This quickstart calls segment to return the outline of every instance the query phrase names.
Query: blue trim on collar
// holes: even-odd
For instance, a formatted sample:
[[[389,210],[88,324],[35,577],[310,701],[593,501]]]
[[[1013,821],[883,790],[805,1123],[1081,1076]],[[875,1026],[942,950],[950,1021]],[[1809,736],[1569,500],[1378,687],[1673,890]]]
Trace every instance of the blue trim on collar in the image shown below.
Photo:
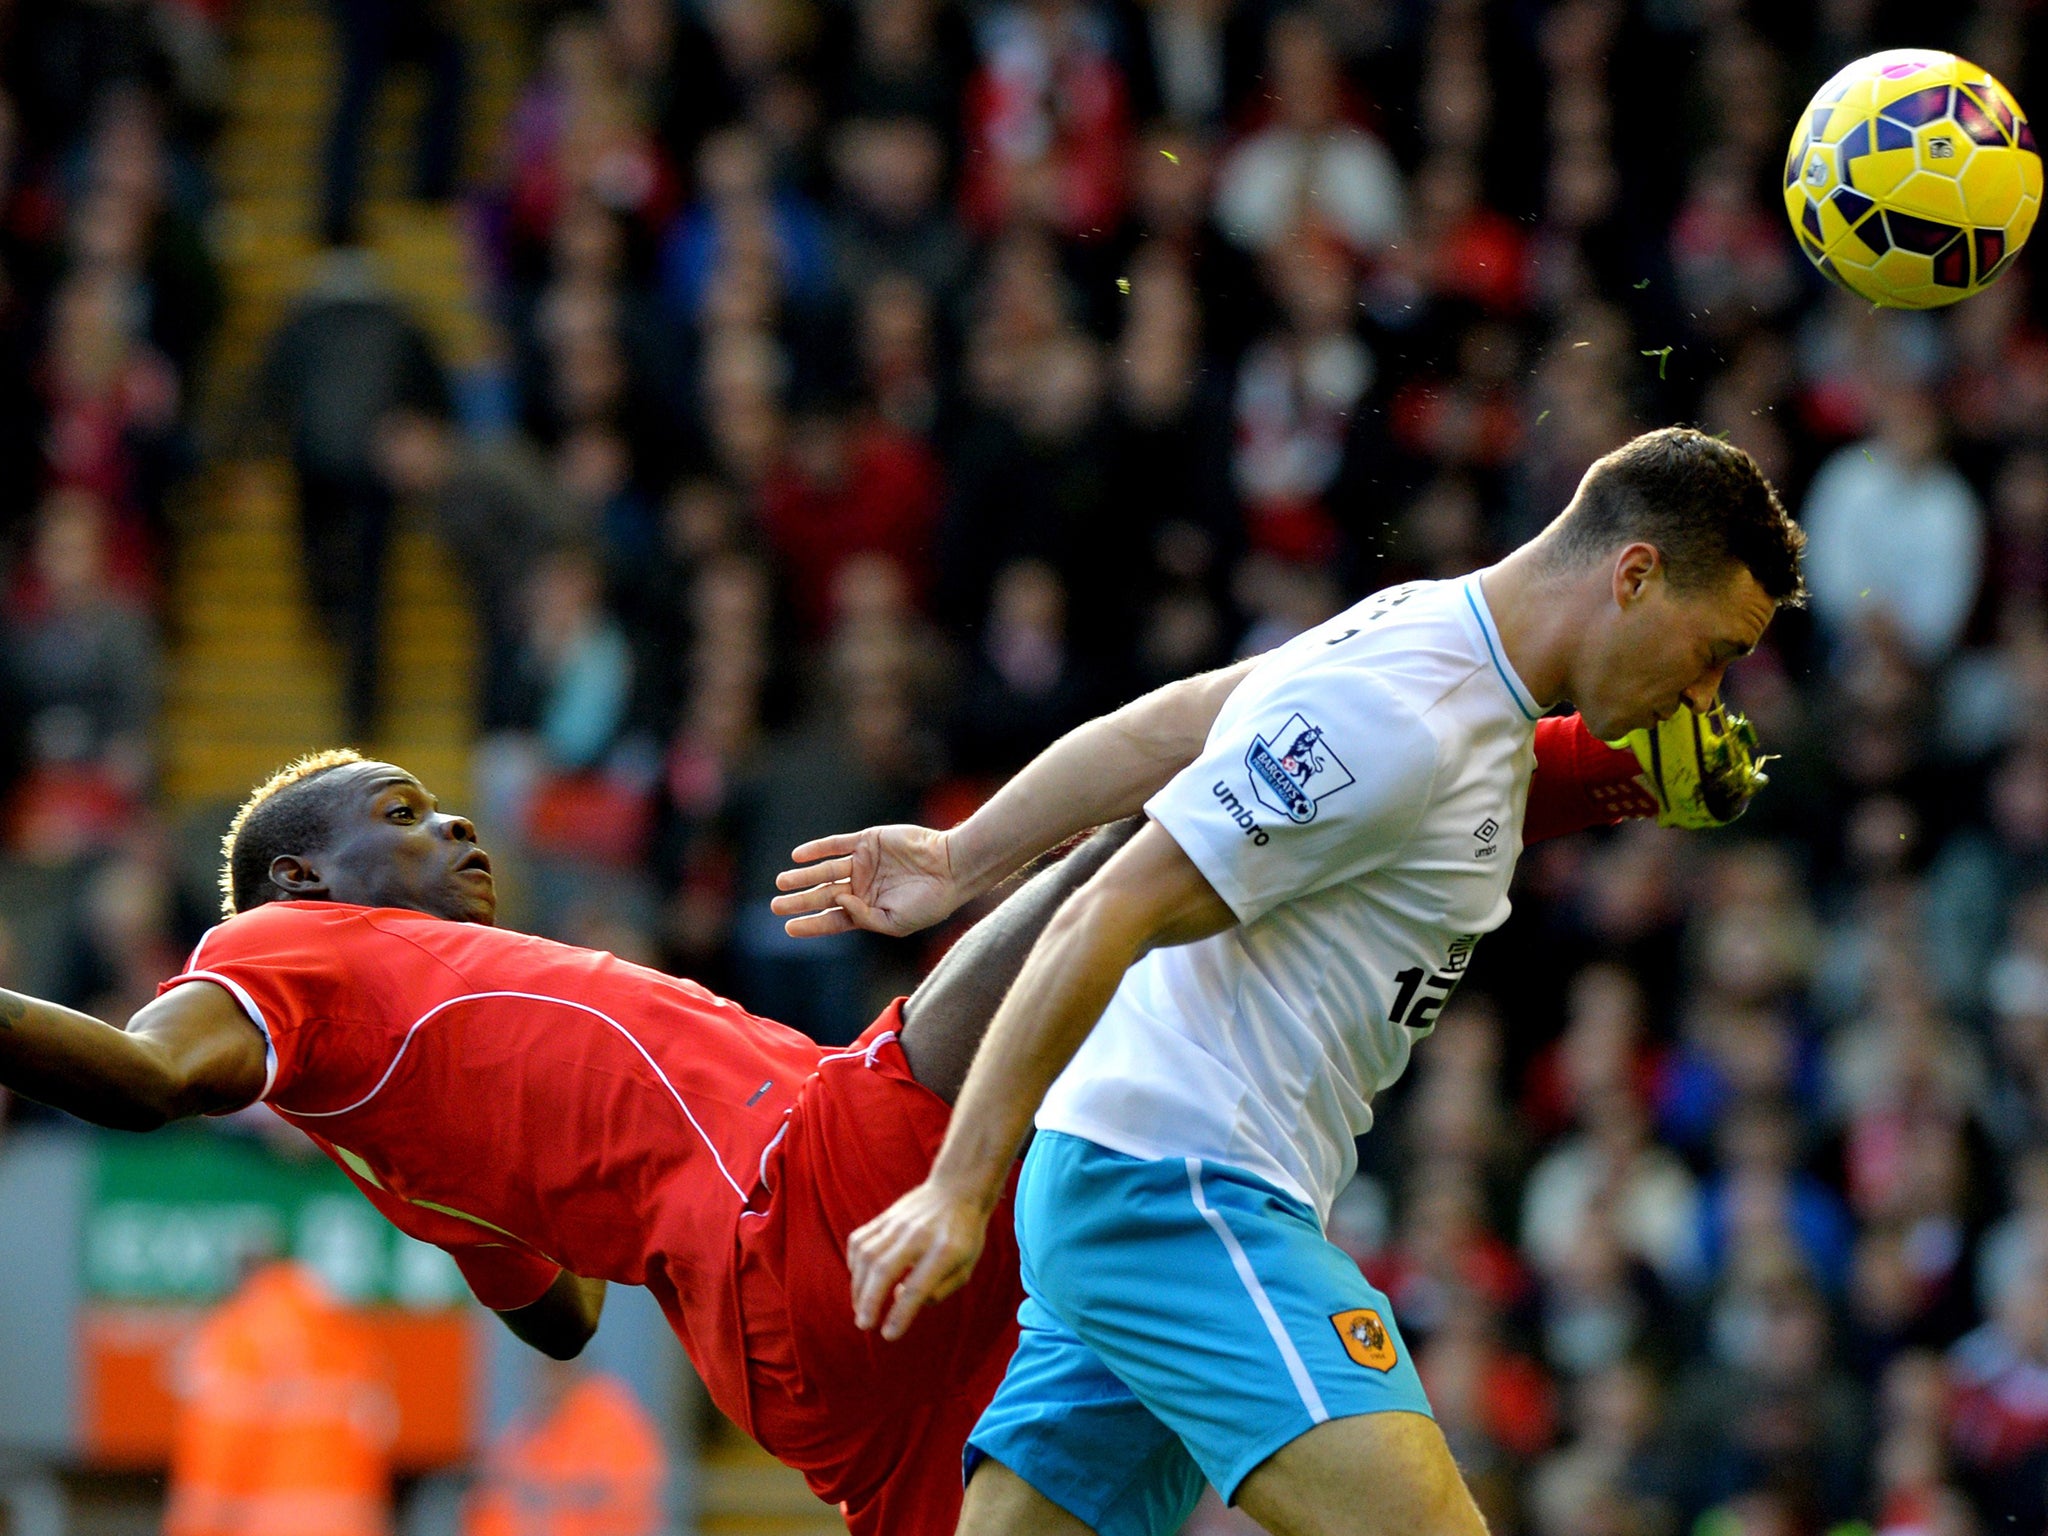
[[[1495,643],[1493,627],[1480,607],[1473,589],[1476,579],[1466,584],[1464,594],[1474,617],[1478,624],[1492,663],[1520,713],[1532,723],[1541,717],[1531,712],[1530,701],[1525,700],[1525,690],[1519,687],[1508,670]]]

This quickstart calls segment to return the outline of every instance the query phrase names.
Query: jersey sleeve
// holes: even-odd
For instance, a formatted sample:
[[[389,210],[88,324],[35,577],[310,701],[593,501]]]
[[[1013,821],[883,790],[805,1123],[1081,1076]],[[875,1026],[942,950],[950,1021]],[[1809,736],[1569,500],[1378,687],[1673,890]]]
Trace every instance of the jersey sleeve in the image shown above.
[[[1655,816],[1659,804],[1642,782],[1642,767],[1631,750],[1614,748],[1594,737],[1578,714],[1539,720],[1534,733],[1535,764],[1525,810],[1523,840],[1525,846],[1592,827],[1612,825],[1627,819]]]
[[[308,925],[263,912],[261,921],[251,921],[251,916],[234,919],[210,931],[189,958],[184,970],[158,985],[158,994],[201,981],[228,990],[266,1040],[266,1078],[260,1101],[284,1090],[300,1064],[300,1021],[327,1013],[346,989],[345,959],[331,936]]]
[[[1240,708],[1235,695],[1212,729],[1203,753],[1148,802],[1146,812],[1170,834],[1243,924],[1255,921],[1281,903],[1366,874],[1392,858],[1413,833],[1427,807],[1438,764],[1438,739],[1415,711],[1355,669],[1304,669],[1257,690]]]
[[[489,1245],[448,1249],[475,1297],[485,1308],[499,1312],[514,1311],[538,1302],[561,1273],[560,1267],[534,1254],[504,1246]]]

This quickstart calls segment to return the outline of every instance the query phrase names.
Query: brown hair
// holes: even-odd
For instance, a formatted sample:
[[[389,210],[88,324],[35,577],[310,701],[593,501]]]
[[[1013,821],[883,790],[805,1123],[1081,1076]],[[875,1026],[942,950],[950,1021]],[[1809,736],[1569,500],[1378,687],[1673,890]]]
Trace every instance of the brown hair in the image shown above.
[[[1694,591],[1723,577],[1731,563],[1746,567],[1769,598],[1797,606],[1806,596],[1799,565],[1806,535],[1790,517],[1767,478],[1748,452],[1694,428],[1672,427],[1645,433],[1596,461],[1586,475],[1573,502],[1552,526],[1557,556],[1574,565],[1606,555],[1629,542],[1642,541],[1658,548],[1673,586]]]

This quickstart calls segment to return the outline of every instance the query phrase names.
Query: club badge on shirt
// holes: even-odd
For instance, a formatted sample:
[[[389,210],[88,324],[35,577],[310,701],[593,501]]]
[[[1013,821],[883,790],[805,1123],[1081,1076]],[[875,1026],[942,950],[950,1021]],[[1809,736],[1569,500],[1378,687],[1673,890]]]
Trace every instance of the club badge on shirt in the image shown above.
[[[1260,803],[1300,825],[1314,820],[1320,801],[1355,782],[1354,777],[1327,744],[1323,729],[1295,712],[1272,735],[1256,734],[1245,758],[1253,790]]]
[[[1398,1353],[1387,1329],[1378,1312],[1372,1309],[1353,1309],[1331,1314],[1330,1319],[1351,1359],[1362,1366],[1382,1372],[1391,1370],[1398,1360]]]

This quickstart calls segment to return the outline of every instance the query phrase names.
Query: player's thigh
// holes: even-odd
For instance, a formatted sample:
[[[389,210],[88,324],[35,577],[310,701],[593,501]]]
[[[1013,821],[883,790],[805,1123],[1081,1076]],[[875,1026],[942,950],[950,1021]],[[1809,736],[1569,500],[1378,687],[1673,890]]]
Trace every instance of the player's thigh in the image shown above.
[[[1417,1412],[1388,1411],[1329,1420],[1281,1448],[1247,1477],[1237,1491],[1236,1504],[1275,1536],[1482,1536],[1486,1527],[1435,1421]]]
[[[957,1536],[1095,1536],[1092,1528],[1042,1494],[1000,1462],[988,1457],[980,1462],[968,1484]]]
[[[1395,1409],[1427,1418],[1428,1402],[1386,1298],[1323,1235],[1313,1210],[1246,1172],[1193,1159],[1137,1160],[1059,1132],[1041,1132],[1027,1160],[1017,1202],[1017,1231],[1028,1258],[1027,1286],[1228,1500],[1253,1470],[1324,1422]],[[1089,1513],[1021,1465],[1024,1475],[1070,1508]]]

